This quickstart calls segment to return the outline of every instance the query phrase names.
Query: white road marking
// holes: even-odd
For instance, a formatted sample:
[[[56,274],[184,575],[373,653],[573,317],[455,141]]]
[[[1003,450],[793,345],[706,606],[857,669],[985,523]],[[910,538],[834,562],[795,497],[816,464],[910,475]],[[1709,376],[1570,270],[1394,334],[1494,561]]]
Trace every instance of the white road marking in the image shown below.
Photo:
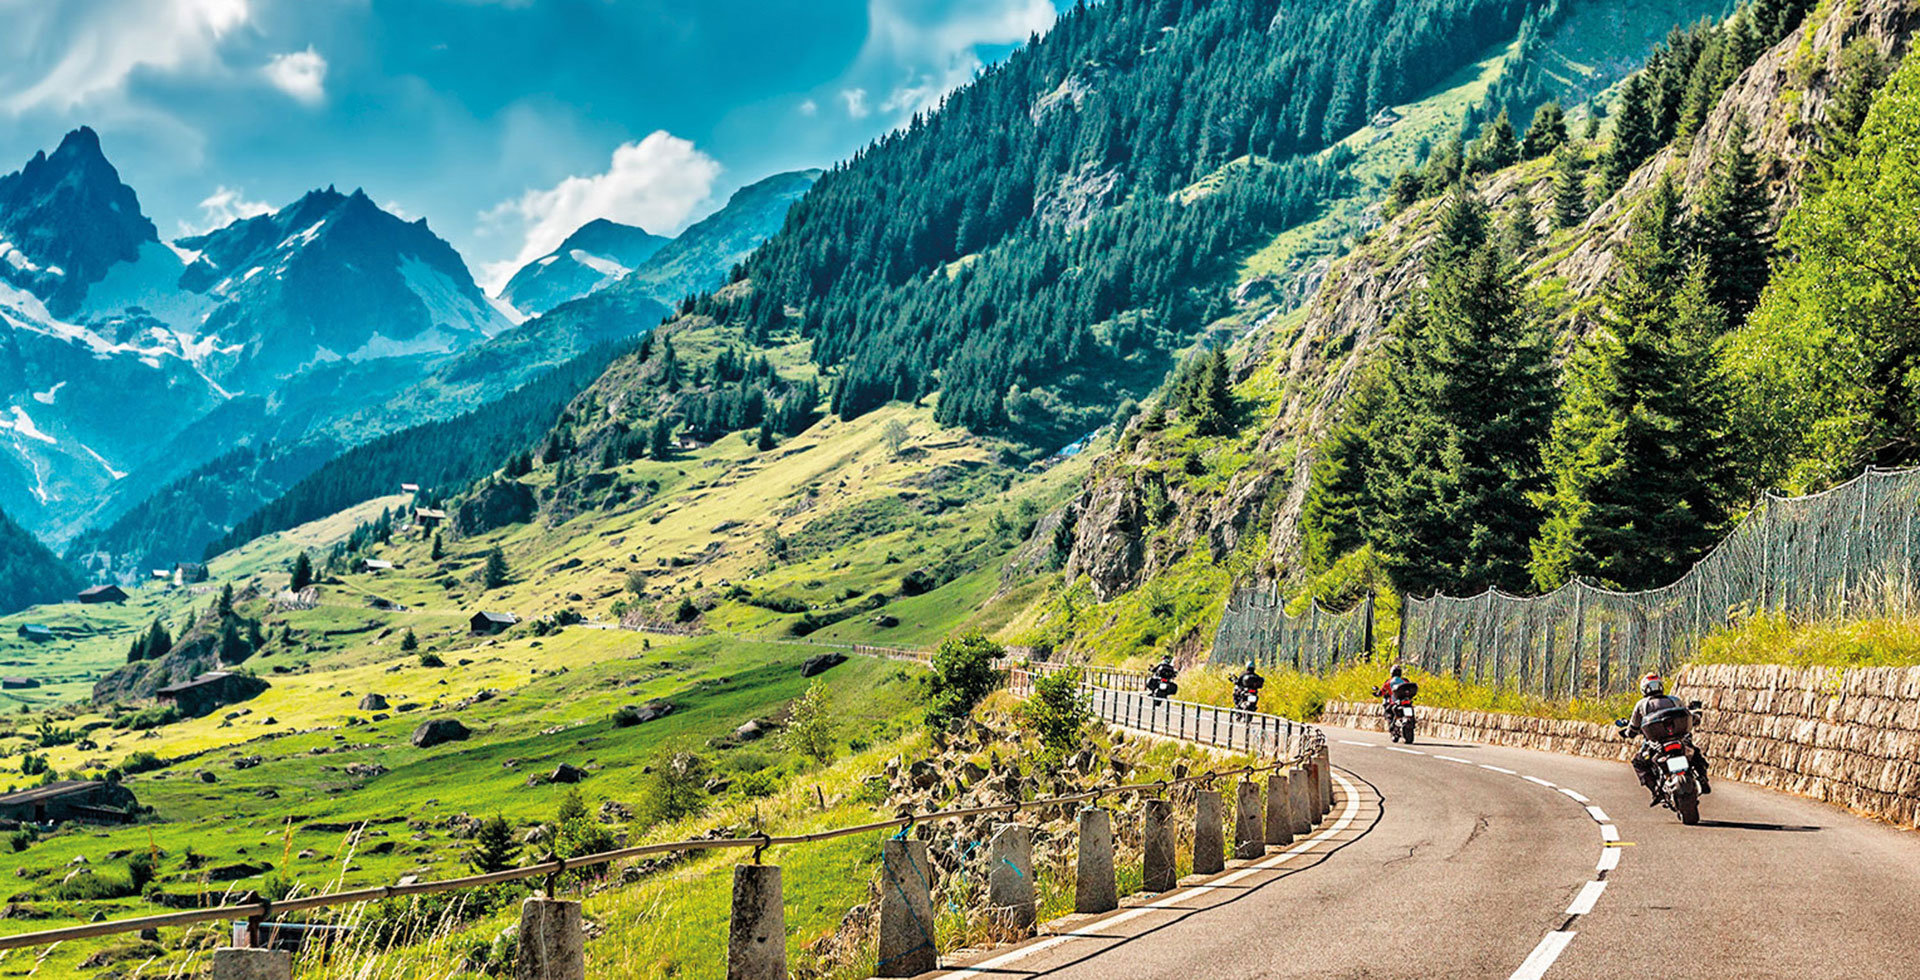
[[[1510,975],[1509,980],[1539,980],[1577,933],[1570,931],[1554,931],[1546,934],[1541,942],[1515,972]]]
[[[1393,746],[1386,746],[1389,750],[1406,754],[1419,755],[1426,755],[1427,753],[1417,750]]]
[[[1573,916],[1585,915],[1593,910],[1595,904],[1605,889],[1607,882],[1603,880],[1589,881],[1576,896],[1567,909],[1566,914]]]
[[[1595,872],[1605,872],[1612,871],[1618,866],[1622,849],[1614,847],[1603,848]]]
[[[1607,814],[1600,808],[1596,805],[1586,805],[1587,812],[1596,822],[1603,823],[1607,823],[1611,822]]]
[[[1480,768],[1486,769],[1508,775],[1518,775],[1517,771],[1501,767],[1488,764],[1480,764]]]
[[[1555,784],[1549,781],[1530,775],[1525,775],[1522,778],[1528,781],[1547,788],[1555,788]]]
[[[1600,828],[1603,840],[1609,842],[1617,842],[1621,839],[1616,826],[1612,824],[1602,824]]]
[[[1376,743],[1371,743],[1341,739],[1337,740],[1342,744],[1361,747],[1376,747]]]
[[[1563,787],[1559,787],[1559,791],[1578,802],[1584,805],[1592,802],[1589,798],[1571,789]]]
[[[1471,760],[1455,757],[1435,754],[1433,758],[1456,763],[1472,765]]]
[[[1284,851],[1208,882],[1183,888],[1166,894],[1156,901],[1083,924],[1082,931],[1059,934],[1012,950],[1002,955],[939,975],[943,980],[981,976],[998,971],[1007,965],[1079,938],[1111,938],[1110,929],[1157,910],[1177,907],[1192,897],[1226,887],[1262,871],[1270,870],[1294,857],[1307,852],[1313,845],[1345,830],[1356,818],[1359,811],[1357,786],[1335,771],[1331,776],[1344,793],[1345,803],[1341,815],[1335,823]]]

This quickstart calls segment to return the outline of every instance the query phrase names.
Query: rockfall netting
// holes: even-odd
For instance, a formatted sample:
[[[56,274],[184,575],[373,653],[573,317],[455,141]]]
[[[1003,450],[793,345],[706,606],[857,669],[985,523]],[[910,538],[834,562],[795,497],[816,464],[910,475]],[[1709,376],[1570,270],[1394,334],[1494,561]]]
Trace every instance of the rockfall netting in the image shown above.
[[[1371,647],[1372,603],[1371,595],[1345,612],[1331,612],[1314,600],[1300,616],[1288,616],[1276,582],[1245,585],[1231,595],[1216,633],[1211,659],[1215,663],[1243,663],[1250,659],[1262,666],[1284,666],[1307,672],[1321,672],[1364,657]]]
[[[1920,547],[1915,513],[1920,512],[1920,470],[1874,470],[1823,493],[1800,497],[1767,496],[1728,537],[1678,581],[1663,587],[1626,594],[1576,581],[1546,595],[1525,598],[1491,590],[1471,598],[1407,599],[1403,608],[1401,658],[1426,670],[1483,683],[1506,685],[1551,698],[1616,694],[1635,689],[1639,676],[1648,671],[1669,672],[1713,630],[1765,610],[1807,620],[1912,608],[1920,576]]]

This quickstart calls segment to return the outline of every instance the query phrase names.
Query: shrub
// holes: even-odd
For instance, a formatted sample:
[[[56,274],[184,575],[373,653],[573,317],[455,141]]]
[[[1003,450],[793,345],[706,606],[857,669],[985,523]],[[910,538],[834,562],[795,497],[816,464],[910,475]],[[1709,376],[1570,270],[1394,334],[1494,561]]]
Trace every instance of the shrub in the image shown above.
[[[579,790],[574,787],[563,797],[554,822],[554,854],[560,857],[578,857],[612,850],[617,844],[613,832],[593,819]],[[602,877],[609,871],[605,865],[580,870],[581,877]]]
[[[837,722],[832,713],[825,684],[816,678],[803,696],[793,704],[787,726],[781,734],[781,740],[786,747],[820,763],[830,761],[835,755]]]
[[[976,704],[999,685],[1001,676],[994,662],[1004,656],[1004,649],[976,629],[944,640],[933,655],[930,697],[926,717],[928,725],[939,730],[968,715]]]
[[[1091,709],[1081,688],[1082,674],[1078,666],[1072,666],[1037,678],[1034,682],[1032,696],[1020,705],[1021,715],[1036,733],[1047,750],[1057,756],[1077,748],[1091,716]]]
[[[133,892],[137,894],[144,891],[146,887],[153,879],[155,871],[155,862],[151,851],[136,851],[129,856],[127,863],[129,880]]]
[[[138,891],[125,879],[93,874],[79,874],[54,886],[51,897],[60,901],[96,901],[114,899],[137,895]]]
[[[694,753],[677,753],[664,763],[657,765],[646,788],[642,811],[649,823],[671,822],[698,813],[705,809],[708,798],[705,787],[708,768],[705,760]]]
[[[429,652],[419,654],[419,663],[421,667],[428,668],[440,668],[445,666],[443,659],[435,653]]]
[[[124,774],[137,774],[163,768],[168,764],[167,760],[148,750],[138,750],[125,757],[117,768]]]
[[[31,830],[22,828],[9,835],[7,839],[9,850],[15,853],[22,852],[34,843],[35,835]]]
[[[743,773],[736,777],[733,789],[747,798],[764,798],[777,792],[779,788],[779,780],[771,769],[763,769],[755,772]]]

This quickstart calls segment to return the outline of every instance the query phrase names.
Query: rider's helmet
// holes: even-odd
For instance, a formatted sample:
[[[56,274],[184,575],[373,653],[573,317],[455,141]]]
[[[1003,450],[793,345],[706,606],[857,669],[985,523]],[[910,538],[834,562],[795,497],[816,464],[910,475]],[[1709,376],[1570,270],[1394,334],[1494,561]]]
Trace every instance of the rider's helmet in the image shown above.
[[[1403,676],[1403,668],[1397,665],[1391,668],[1390,676],[1394,678],[1399,678]]]
[[[1657,673],[1649,673],[1641,679],[1641,690],[1644,696],[1652,697],[1664,694],[1664,681]]]
[[[1255,661],[1250,659],[1246,663],[1245,668],[1246,672],[1251,673],[1256,672],[1256,665]]]

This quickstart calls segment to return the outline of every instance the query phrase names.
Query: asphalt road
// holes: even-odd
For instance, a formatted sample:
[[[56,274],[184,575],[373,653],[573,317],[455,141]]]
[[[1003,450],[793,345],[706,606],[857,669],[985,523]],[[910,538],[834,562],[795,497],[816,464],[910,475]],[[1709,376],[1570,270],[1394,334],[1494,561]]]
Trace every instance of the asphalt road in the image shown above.
[[[1199,878],[1164,896],[1137,896],[1133,907],[1070,925],[1070,932],[999,950],[956,957],[951,968],[927,976],[1087,978],[1623,978],[1920,978],[1920,835],[1861,819],[1828,806],[1723,780],[1702,801],[1702,824],[1685,828],[1668,809],[1653,809],[1626,764],[1452,742],[1390,748],[1385,734],[1327,729],[1340,791],[1332,813],[1310,839],[1204,883]]]

